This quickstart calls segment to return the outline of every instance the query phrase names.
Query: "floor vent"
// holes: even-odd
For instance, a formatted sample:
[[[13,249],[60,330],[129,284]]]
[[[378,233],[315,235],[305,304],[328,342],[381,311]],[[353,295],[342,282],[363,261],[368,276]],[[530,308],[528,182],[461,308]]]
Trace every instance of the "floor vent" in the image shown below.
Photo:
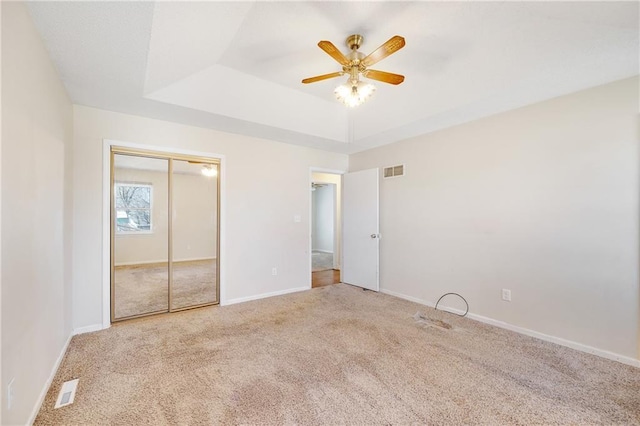
[[[385,167],[383,170],[383,177],[386,178],[396,177],[403,176],[404,174],[404,164],[400,165],[396,165],[396,166]]]
[[[64,382],[61,388],[54,408],[59,408],[73,404],[79,379],[75,379],[70,381]]]

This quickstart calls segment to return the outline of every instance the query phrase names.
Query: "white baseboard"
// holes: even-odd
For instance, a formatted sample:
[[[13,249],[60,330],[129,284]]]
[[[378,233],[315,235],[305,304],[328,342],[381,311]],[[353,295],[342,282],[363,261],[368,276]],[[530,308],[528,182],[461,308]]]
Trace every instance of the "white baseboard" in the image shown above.
[[[134,262],[127,262],[117,263],[113,266],[119,267],[120,266],[126,266],[143,265],[161,263],[165,263],[169,260],[165,259],[159,260],[142,261]],[[203,261],[206,260],[216,260],[218,257],[206,257],[202,258],[197,258],[175,259],[173,261],[174,263],[179,262]]]
[[[525,328],[517,326],[501,321],[468,312],[466,317],[474,320],[529,336],[591,354],[632,366],[640,368],[640,359],[636,359],[586,345],[573,341],[549,335]],[[380,292],[396,297],[414,302],[430,307],[434,307],[435,303],[429,302],[415,297],[409,296],[386,289],[381,289]],[[464,311],[449,307],[443,306],[444,310],[458,314],[463,314]]]
[[[73,330],[67,339],[55,363],[50,375],[41,392],[32,412],[27,424],[31,426],[34,422],[41,407],[63,359],[68,349],[72,337],[76,335],[101,330],[105,328],[100,324],[96,324],[91,326],[81,327]]]
[[[333,251],[322,250],[318,249],[313,249],[312,252],[316,252],[329,254],[333,254]]]
[[[49,377],[46,382],[42,389],[37,401],[33,409],[28,421],[27,425],[32,425],[34,422],[47,394],[52,383],[63,359],[66,353],[73,335],[74,334],[70,334],[67,339],[54,365]]]
[[[98,331],[109,327],[104,327],[103,324],[93,324],[95,325],[86,326],[77,328],[73,330],[73,335],[77,335],[87,333]]]
[[[253,296],[238,298],[227,300],[223,303],[220,304],[224,306],[240,303],[266,298],[270,297],[283,295],[296,292],[302,291],[309,290],[309,286],[305,286],[307,287],[302,287],[294,288],[267,293],[265,293]]]

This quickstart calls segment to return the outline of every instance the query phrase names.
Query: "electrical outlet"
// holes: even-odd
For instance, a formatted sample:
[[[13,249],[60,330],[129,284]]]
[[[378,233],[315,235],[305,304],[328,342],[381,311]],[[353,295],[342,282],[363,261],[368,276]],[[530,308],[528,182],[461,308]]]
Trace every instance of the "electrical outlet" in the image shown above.
[[[511,301],[511,290],[507,289],[502,289],[502,300],[507,301]]]
[[[277,269],[278,268],[274,267],[272,269],[272,275],[275,276],[277,275]]]
[[[14,391],[14,384],[15,378],[12,378],[9,382],[7,388],[7,410],[11,410],[15,396]]]

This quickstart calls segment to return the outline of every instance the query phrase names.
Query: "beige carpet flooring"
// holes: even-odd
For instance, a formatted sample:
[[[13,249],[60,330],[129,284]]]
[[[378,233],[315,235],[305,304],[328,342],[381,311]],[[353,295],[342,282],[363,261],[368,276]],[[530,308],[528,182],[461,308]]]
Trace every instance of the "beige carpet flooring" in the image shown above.
[[[103,331],[75,336],[34,424],[43,425],[208,425],[212,424],[391,425],[419,424],[440,425],[480,424],[485,425],[636,425],[640,424],[640,369],[462,318],[390,296],[339,284],[288,295],[223,307],[213,307],[124,322]],[[54,401],[63,381],[80,378],[74,405],[54,410]]]
[[[147,313],[168,310],[168,274],[166,262],[153,264],[128,266],[119,266],[115,268],[115,317],[120,318]],[[172,309],[216,302],[216,260],[204,260],[200,261],[173,262],[173,277]]]
[[[333,253],[328,253],[313,251],[312,254],[312,272],[316,272],[328,270],[333,269]]]

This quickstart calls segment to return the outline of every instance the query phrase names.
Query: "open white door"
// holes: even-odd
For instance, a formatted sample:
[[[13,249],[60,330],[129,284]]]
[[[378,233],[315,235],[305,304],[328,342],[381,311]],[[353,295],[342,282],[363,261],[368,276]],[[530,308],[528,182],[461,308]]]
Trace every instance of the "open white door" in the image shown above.
[[[343,255],[342,282],[372,290],[379,291],[379,279],[378,275],[379,259],[379,168],[343,174]]]

